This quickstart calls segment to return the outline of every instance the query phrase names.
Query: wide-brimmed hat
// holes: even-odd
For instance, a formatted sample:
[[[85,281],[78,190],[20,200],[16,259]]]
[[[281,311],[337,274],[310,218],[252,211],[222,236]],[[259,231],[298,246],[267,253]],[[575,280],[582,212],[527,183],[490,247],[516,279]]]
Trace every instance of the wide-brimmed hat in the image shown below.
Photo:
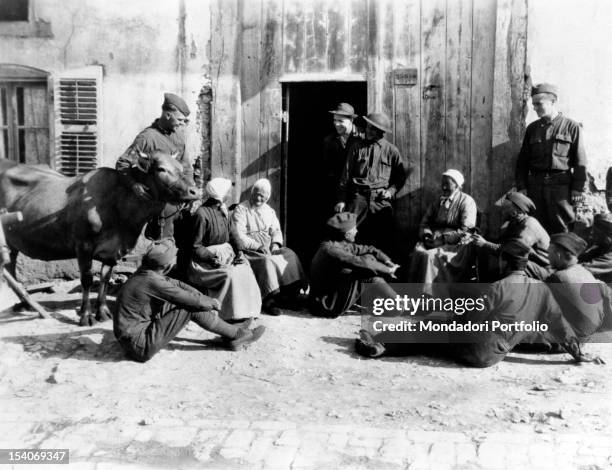
[[[389,118],[385,114],[381,113],[371,113],[364,117],[365,121],[377,128],[385,132],[391,132],[391,122]]]
[[[334,110],[330,110],[329,113],[341,115],[354,118],[358,116],[355,114],[354,107],[347,103],[339,103]]]

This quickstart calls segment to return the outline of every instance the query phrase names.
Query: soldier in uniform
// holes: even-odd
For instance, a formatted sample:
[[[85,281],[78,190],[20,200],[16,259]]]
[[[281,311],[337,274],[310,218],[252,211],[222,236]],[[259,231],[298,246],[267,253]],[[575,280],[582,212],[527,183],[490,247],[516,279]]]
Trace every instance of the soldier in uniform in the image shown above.
[[[359,242],[373,245],[389,253],[392,249],[393,215],[392,201],[398,191],[402,189],[406,180],[406,169],[398,148],[384,138],[384,134],[391,131],[390,119],[382,113],[373,113],[363,118],[367,122],[365,140],[354,145],[349,151],[339,184],[338,201],[335,207],[336,212],[348,211],[356,214],[360,235]]]
[[[161,151],[172,155],[182,164],[186,176],[193,181],[195,175],[195,183],[200,189],[202,182],[198,164],[194,165],[186,151],[185,136],[185,130],[190,112],[189,108],[182,98],[172,93],[165,93],[161,116],[137,135],[134,141],[116,162],[116,168],[122,176],[125,183],[139,198],[150,199],[149,188],[143,183],[144,173],[141,169],[146,168],[147,156],[156,151]],[[145,230],[146,237],[155,240],[170,237],[174,238],[179,249],[178,275],[184,271],[186,262],[185,253],[186,240],[183,239],[188,230],[178,228],[179,224],[189,226],[190,211],[183,211],[183,205],[166,204],[165,208],[157,219],[149,221]],[[175,223],[177,228],[175,237]]]
[[[518,158],[516,172],[516,187],[532,199],[536,207],[536,217],[550,234],[568,231],[568,225],[574,221],[573,205],[580,201],[585,188],[587,162],[581,127],[578,123],[562,115],[557,109],[557,87],[543,82],[532,89],[532,105],[540,118],[528,126]]]
[[[345,313],[359,298],[359,288],[364,283],[370,283],[370,289],[379,294],[378,297],[391,298],[398,294],[387,284],[385,277],[395,278],[395,273],[398,267],[385,253],[373,246],[355,244],[357,217],[352,213],[344,212],[333,215],[327,222],[328,236],[326,240],[322,242],[312,261],[311,270],[310,303],[312,313],[319,316],[336,317]]]

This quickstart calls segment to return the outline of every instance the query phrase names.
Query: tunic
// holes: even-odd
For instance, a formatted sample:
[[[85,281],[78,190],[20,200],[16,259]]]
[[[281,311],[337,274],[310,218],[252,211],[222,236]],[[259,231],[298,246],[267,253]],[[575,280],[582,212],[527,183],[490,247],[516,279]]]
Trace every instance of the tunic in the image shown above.
[[[172,155],[177,154],[176,159],[182,166],[186,177],[193,182],[194,174],[194,167],[186,152],[185,135],[182,129],[171,132],[159,126],[159,119],[156,119],[153,123],[138,134],[133,142],[117,161],[115,167],[122,176],[126,184],[130,186],[137,182],[143,182],[144,174],[137,166],[139,152],[150,154],[156,151],[161,151]],[[180,215],[180,206],[172,204],[166,204],[159,218],[148,223],[145,234],[148,238],[156,240],[168,237],[174,237],[174,223]],[[198,171],[196,183],[200,186],[202,181]]]
[[[212,309],[211,299],[190,286],[182,282],[149,270],[138,270],[122,287],[117,297],[117,308],[114,314],[113,328],[115,336],[122,346],[136,358],[149,358],[172,340],[190,319],[191,312]]]
[[[564,343],[576,337],[575,333],[570,324],[563,316],[560,307],[545,284],[541,281],[530,278],[522,271],[512,271],[505,278],[492,284],[486,294],[487,307],[483,314],[474,315],[470,320],[476,322],[489,321],[489,331],[483,333],[478,336],[478,341],[471,344],[459,345],[455,348],[461,360],[471,365],[479,367],[488,367],[501,361],[514,347],[533,333],[523,331],[491,331],[492,321],[498,321],[503,324],[511,324],[523,321],[527,324],[534,325],[536,320],[547,324],[549,328],[548,333],[557,342]]]
[[[278,293],[281,287],[305,281],[305,275],[298,257],[291,249],[283,246],[283,237],[279,221],[274,210],[267,204],[257,207],[252,206],[248,200],[237,206],[232,213],[232,229],[250,263],[258,283],[263,298],[269,295]],[[254,251],[263,247],[269,250],[273,243],[279,244],[282,248],[273,254],[267,254]]]
[[[403,188],[407,175],[405,165],[397,147],[382,138],[374,141],[362,141],[357,143],[350,148],[340,180],[338,194],[338,201],[346,202],[346,210],[355,213],[357,217],[357,224],[359,228],[358,239],[361,243],[372,244],[386,250],[392,250],[393,216],[391,200],[382,198],[384,192],[388,191],[392,198]]]
[[[521,219],[514,219],[510,220],[501,235],[501,243],[497,244],[488,242],[483,246],[483,249],[493,255],[499,255],[503,243],[511,239],[517,239],[526,245],[531,247],[526,271],[532,277],[543,280],[550,275],[550,267],[548,255],[548,249],[550,242],[550,236],[535,217],[527,216]]]
[[[604,300],[607,296],[604,290],[606,286],[595,278],[587,269],[580,264],[576,264],[566,269],[557,271],[547,279],[550,289],[561,308],[564,316],[573,327],[580,341],[585,341],[602,326],[605,313]]]
[[[221,204],[213,199],[208,199],[198,210],[195,215],[192,239],[191,260],[187,274],[189,282],[200,289],[205,289],[208,295],[219,300],[221,304],[220,317],[225,320],[250,318],[259,316],[262,301],[258,285],[248,261],[241,264],[233,264],[234,258],[239,249],[236,239],[230,234],[230,221]],[[221,263],[220,267],[214,265],[214,259]]]
[[[570,223],[574,221],[573,209],[569,201],[570,190],[583,191],[585,187],[587,161],[581,128],[578,123],[559,114],[550,121],[539,119],[528,126],[517,161],[516,176],[518,190],[526,188],[529,196],[536,205],[536,217],[550,234],[567,231]]]
[[[390,269],[385,263],[390,262],[390,258],[380,250],[372,246],[362,245],[345,241],[333,241],[329,240],[321,243],[312,261],[311,272],[310,300],[314,313],[326,316],[337,316],[346,312],[359,298],[359,288],[361,283],[373,283],[372,288],[376,290],[379,297],[393,297],[397,294],[380,276],[389,273]]]
[[[409,277],[411,282],[428,284],[425,288],[426,293],[432,293],[430,283],[448,283],[459,282],[466,279],[472,266],[475,262],[475,250],[472,244],[463,244],[459,243],[469,230],[475,227],[477,215],[477,205],[472,197],[460,191],[457,191],[447,199],[443,198],[431,204],[421,222],[419,231],[421,235],[427,230],[431,230],[434,235],[438,234],[442,236],[444,242],[442,246],[427,249],[423,243],[417,243],[410,262]]]

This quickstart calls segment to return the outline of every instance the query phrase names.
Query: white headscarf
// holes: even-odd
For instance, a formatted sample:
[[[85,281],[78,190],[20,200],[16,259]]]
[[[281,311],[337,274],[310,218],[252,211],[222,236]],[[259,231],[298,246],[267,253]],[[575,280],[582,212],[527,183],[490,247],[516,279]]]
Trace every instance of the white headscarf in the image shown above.
[[[205,190],[209,197],[220,201],[224,200],[232,186],[232,182],[228,179],[218,177],[210,180],[206,185]]]
[[[271,184],[269,180],[265,178],[261,178],[256,181],[253,186],[251,191],[251,195],[257,189],[259,189],[265,192],[268,196],[266,200],[266,203],[269,198],[270,198],[271,194]]]
[[[448,169],[441,175],[446,176],[447,176],[453,179],[457,185],[461,188],[463,186],[464,182],[464,177],[460,171],[453,169]]]

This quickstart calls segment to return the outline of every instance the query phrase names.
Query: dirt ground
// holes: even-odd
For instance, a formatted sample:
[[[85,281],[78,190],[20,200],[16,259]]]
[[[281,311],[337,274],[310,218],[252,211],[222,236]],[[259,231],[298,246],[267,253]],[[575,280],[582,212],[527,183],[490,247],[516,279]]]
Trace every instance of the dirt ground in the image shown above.
[[[184,421],[206,419],[254,421],[271,420],[330,425],[370,426],[411,430],[455,432],[474,437],[488,433],[545,434],[567,433],[612,436],[611,374],[612,344],[587,344],[586,351],[602,355],[607,365],[574,365],[567,354],[543,355],[514,353],[498,365],[484,370],[464,368],[444,360],[418,356],[369,360],[355,354],[353,344],[360,326],[360,316],[348,316],[333,320],[310,317],[307,312],[286,311],[281,317],[264,316],[258,321],[268,328],[262,340],[241,352],[224,351],[217,338],[191,324],[165,349],[145,365],[128,361],[114,339],[111,322],[79,328],[76,313],[81,293],[77,281],[58,282],[55,293],[38,293],[34,297],[53,313],[53,319],[41,320],[28,311],[16,312],[9,307],[15,301],[5,288],[0,294],[0,410],[41,425],[27,437],[24,447],[35,447],[63,428],[76,423],[136,423],[143,426],[170,417]]]

